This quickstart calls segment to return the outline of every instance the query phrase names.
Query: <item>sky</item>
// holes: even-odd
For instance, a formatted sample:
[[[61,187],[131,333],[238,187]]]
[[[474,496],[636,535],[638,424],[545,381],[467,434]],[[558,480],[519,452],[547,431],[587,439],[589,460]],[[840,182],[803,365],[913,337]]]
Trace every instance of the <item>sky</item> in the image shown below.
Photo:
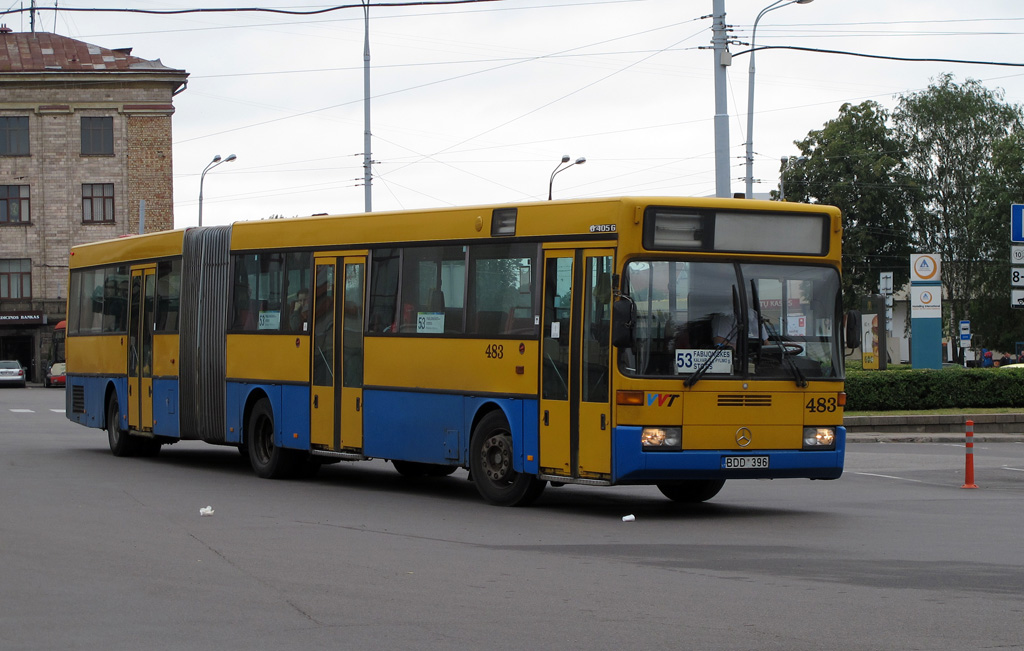
[[[714,61],[711,49],[713,0],[503,0],[456,5],[370,8],[372,211],[523,202],[547,199],[551,176],[563,155],[587,160],[557,174],[552,185],[555,199],[624,196],[711,196],[715,195]],[[187,88],[174,98],[173,137],[175,227],[197,225],[200,174],[215,155],[238,157],[210,170],[203,184],[203,224],[212,225],[271,217],[364,212],[364,14],[361,6],[306,16],[245,12],[166,15],[60,11],[66,8],[131,8],[153,10],[252,6],[309,11],[338,5],[283,1],[262,5],[180,0],[91,1],[37,0],[36,31],[49,31],[111,49],[131,47],[133,55],[191,73]],[[767,49],[756,52],[753,139],[755,196],[777,190],[781,157],[799,155],[794,143],[837,116],[841,105],[872,100],[892,110],[903,95],[921,91],[944,72],[1002,90],[1008,103],[1024,104],[1024,67],[884,60],[788,49]],[[1019,0],[817,0],[777,7],[757,23],[756,45],[825,49],[895,57],[956,59],[1024,64],[1024,7]],[[772,0],[724,0],[734,56],[727,78],[731,191],[744,192],[749,46],[754,19]],[[0,16],[14,31],[30,31],[28,13]],[[0,0],[0,9],[23,9],[30,0]]]

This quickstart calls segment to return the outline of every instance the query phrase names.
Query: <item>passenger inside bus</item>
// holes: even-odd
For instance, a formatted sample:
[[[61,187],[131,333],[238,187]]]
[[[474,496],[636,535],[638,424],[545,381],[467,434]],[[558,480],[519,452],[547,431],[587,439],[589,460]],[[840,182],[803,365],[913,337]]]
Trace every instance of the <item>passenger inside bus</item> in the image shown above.
[[[304,332],[307,330],[310,310],[309,291],[304,287],[299,289],[291,303],[289,322],[291,332]]]

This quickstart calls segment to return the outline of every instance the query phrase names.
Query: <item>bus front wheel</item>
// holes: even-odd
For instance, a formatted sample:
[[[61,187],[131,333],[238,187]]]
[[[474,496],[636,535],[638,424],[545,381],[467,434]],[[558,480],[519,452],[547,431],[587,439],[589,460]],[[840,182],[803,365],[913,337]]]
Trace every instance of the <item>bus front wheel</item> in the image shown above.
[[[525,506],[536,500],[545,488],[546,483],[532,475],[517,472],[513,468],[513,448],[510,428],[502,412],[494,411],[485,416],[477,426],[472,436],[470,446],[470,468],[472,477],[481,496],[491,504],[503,506]]]
[[[679,481],[658,483],[657,487],[665,496],[674,501],[682,503],[700,503],[709,500],[718,494],[724,485],[725,480],[685,480]]]
[[[245,445],[248,449],[250,463],[256,475],[262,478],[278,479],[292,476],[297,469],[297,461],[295,451],[282,448],[275,445],[274,440],[275,429],[272,409],[268,399],[262,398],[254,404],[249,417]]]

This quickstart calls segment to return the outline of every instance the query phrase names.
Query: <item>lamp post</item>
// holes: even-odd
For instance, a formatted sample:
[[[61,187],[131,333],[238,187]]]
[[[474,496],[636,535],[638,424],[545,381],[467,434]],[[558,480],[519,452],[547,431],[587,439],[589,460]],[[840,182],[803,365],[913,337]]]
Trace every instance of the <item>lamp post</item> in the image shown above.
[[[226,158],[222,158],[218,153],[205,168],[201,174],[199,196],[198,226],[202,227],[203,201],[203,184],[206,174],[215,167],[223,163],[231,162],[237,159],[236,154],[231,154]]]
[[[785,195],[784,178],[786,171],[792,167],[805,163],[809,159],[805,156],[795,157],[782,156],[781,159],[779,187],[780,188],[779,199],[781,201],[785,201]]]
[[[564,154],[560,162],[552,173],[549,179],[549,193],[548,200],[552,200],[552,190],[554,177],[559,173],[575,165],[579,165],[585,163],[587,158],[581,157],[575,160],[575,162],[570,163],[570,156]]]
[[[814,0],[777,0],[761,10],[754,22],[751,35],[748,83],[747,135],[746,150],[746,175],[745,198],[753,198],[753,122],[754,100],[755,58],[756,49],[755,42],[757,25],[761,18],[770,11],[784,7],[791,4],[808,4]]]

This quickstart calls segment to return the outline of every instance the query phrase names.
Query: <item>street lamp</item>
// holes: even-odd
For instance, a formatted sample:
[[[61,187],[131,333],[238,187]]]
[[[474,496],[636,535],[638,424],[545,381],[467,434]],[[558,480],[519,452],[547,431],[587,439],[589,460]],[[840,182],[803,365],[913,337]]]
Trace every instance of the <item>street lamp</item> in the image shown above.
[[[780,177],[779,186],[780,190],[779,197],[780,202],[785,200],[784,176],[787,170],[798,165],[805,163],[809,159],[805,156],[795,157],[781,156]]]
[[[753,123],[754,101],[755,55],[755,43],[757,24],[764,15],[770,11],[784,7],[791,4],[808,4],[814,0],[777,0],[760,11],[754,22],[751,35],[748,86],[747,134],[746,151],[746,198],[753,198]]]
[[[581,157],[577,159],[572,163],[570,163],[570,156],[564,154],[560,162],[552,173],[549,180],[549,193],[548,200],[552,200],[552,190],[554,177],[559,173],[575,165],[579,165],[585,163],[587,158]]]
[[[222,159],[218,153],[207,166],[206,166],[201,174],[199,198],[198,226],[202,227],[203,199],[203,183],[206,174],[215,167],[223,163],[231,162],[237,159],[236,154],[231,154],[226,158]]]

